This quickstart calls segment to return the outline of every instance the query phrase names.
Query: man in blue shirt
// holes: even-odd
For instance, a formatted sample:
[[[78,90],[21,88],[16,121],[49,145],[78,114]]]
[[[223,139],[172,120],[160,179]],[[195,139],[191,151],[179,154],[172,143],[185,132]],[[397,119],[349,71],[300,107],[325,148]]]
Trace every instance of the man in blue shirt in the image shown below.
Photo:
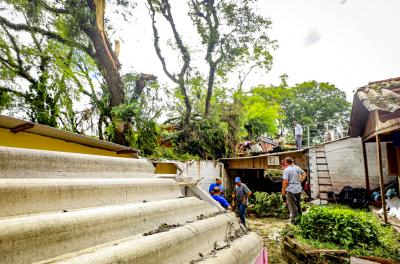
[[[219,202],[221,206],[225,208],[226,209],[230,210],[232,209],[230,205],[227,200],[223,197],[221,195],[221,191],[219,187],[217,185],[212,191],[213,194],[211,195],[213,199]]]
[[[216,182],[211,184],[209,187],[209,192],[212,196],[213,189],[216,187],[219,187],[221,194],[222,197],[224,195],[224,191],[222,183],[222,178],[218,177],[216,177]]]

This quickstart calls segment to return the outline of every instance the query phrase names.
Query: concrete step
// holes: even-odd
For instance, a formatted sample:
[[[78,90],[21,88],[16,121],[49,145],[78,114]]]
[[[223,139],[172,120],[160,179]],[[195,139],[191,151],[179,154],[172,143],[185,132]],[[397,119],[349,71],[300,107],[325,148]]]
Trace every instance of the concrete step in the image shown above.
[[[86,209],[62,213],[55,213],[13,218],[0,220],[0,263],[30,263],[54,257],[74,251],[149,231],[163,223],[170,224],[184,224],[188,221],[195,221],[199,215],[209,215],[218,211],[203,201],[195,197],[136,204],[128,204]]]
[[[206,256],[203,261],[199,262],[202,264],[243,264],[256,263],[256,260],[263,247],[263,242],[260,236],[252,232],[230,243],[229,248],[227,248],[217,251],[215,255]]]
[[[39,150],[17,148],[5,147],[0,147],[0,178],[74,178],[134,178],[153,177],[155,169],[149,160],[142,159],[111,157],[94,155],[60,152]]]
[[[180,188],[176,181],[169,179],[148,178],[138,179],[123,178],[121,179],[109,179],[101,178],[99,179],[0,179],[0,217],[7,217],[20,215],[59,211],[108,205],[149,201],[154,201],[177,198],[183,196]]]
[[[135,236],[90,248],[37,263],[35,264],[54,264],[59,263],[82,264],[97,263],[95,264],[128,263],[152,264],[159,263],[168,264],[187,263],[196,258],[201,254],[205,255],[213,249],[216,241],[223,241],[230,236],[237,234],[240,228],[236,218],[232,213],[228,213],[198,221],[175,228],[168,231],[145,236]]]

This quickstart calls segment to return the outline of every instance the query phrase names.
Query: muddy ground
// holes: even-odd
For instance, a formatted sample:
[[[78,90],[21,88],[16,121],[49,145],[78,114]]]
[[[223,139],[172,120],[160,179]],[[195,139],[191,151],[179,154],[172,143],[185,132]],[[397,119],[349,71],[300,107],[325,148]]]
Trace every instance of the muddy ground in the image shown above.
[[[263,239],[264,243],[264,247],[268,250],[269,263],[274,264],[287,264],[283,260],[281,253],[281,246],[282,244],[279,233],[285,226],[288,220],[285,220],[273,218],[250,218],[246,220],[251,230],[255,232],[260,235]]]

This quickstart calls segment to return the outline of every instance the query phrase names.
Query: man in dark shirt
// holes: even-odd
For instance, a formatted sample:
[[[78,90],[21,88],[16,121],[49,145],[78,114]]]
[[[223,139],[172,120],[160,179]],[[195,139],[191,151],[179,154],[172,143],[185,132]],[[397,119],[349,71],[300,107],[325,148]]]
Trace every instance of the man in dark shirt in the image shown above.
[[[246,210],[248,203],[248,199],[251,195],[252,193],[248,187],[243,183],[241,181],[240,177],[236,177],[235,180],[235,188],[234,192],[232,196],[236,202],[237,202],[240,219],[244,226],[246,226],[245,222]]]

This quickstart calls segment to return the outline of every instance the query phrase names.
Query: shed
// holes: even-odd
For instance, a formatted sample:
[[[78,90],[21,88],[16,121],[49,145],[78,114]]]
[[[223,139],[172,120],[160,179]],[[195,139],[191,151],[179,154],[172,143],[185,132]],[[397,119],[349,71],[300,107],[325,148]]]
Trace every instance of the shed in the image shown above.
[[[224,164],[223,183],[227,190],[232,190],[234,186],[234,177],[241,177],[243,182],[253,191],[266,191],[270,192],[275,191],[280,191],[281,185],[281,176],[282,178],[281,163],[286,157],[290,157],[294,159],[296,164],[308,173],[309,169],[308,154],[308,149],[304,149],[300,150],[266,154],[262,154],[257,156],[247,157],[224,158],[219,160],[220,162]]]
[[[367,190],[370,188],[370,181],[369,160],[366,148],[366,143],[374,142],[376,151],[376,158],[378,163],[377,170],[379,178],[381,193],[384,193],[384,182],[383,169],[386,165],[390,176],[400,176],[400,77],[390,79],[372,82],[367,85],[360,88],[355,92],[350,123],[349,134],[352,137],[361,137],[362,143],[365,166],[365,178]],[[384,195],[381,195],[385,222],[387,222],[387,216]],[[383,151],[386,151],[386,161],[382,158],[384,155]]]

